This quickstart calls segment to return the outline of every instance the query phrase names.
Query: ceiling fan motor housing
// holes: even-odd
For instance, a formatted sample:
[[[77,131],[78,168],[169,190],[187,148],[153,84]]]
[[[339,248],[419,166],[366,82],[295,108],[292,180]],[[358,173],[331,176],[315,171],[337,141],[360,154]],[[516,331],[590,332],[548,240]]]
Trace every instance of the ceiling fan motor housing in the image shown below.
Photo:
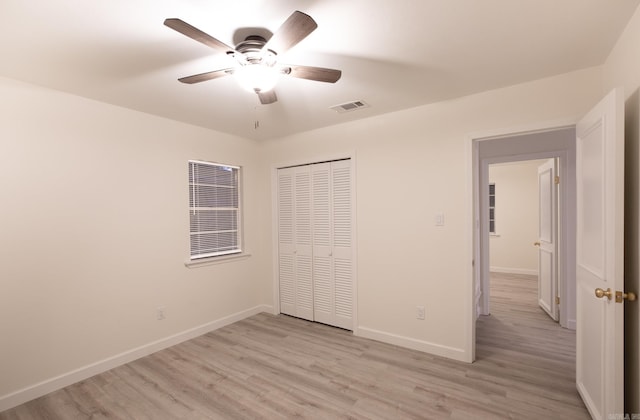
[[[248,36],[244,41],[237,44],[235,50],[243,55],[239,57],[235,53],[234,56],[242,63],[247,64],[262,64],[272,66],[275,64],[277,55],[275,51],[269,49],[263,50],[267,40],[261,36],[255,35]]]

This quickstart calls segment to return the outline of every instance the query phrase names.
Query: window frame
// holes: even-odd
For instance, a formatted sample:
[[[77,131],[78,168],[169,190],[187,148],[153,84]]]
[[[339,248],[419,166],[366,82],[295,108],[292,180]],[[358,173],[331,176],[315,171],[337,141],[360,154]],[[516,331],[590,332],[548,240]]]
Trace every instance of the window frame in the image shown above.
[[[228,164],[199,160],[188,160],[188,167],[189,209],[189,258],[187,262],[187,266],[210,261],[226,260],[243,256],[243,228],[242,175],[242,167]],[[207,167],[227,168],[235,172],[235,186],[230,187],[236,190],[235,202],[236,206],[229,206],[209,209],[206,211],[227,211],[231,210],[235,211],[235,245],[233,249],[221,250],[210,252],[194,252],[194,248],[192,240],[193,235],[201,234],[206,231],[201,229],[194,231],[192,217],[199,209],[208,209],[204,206],[192,205],[192,203],[197,204],[202,204],[197,197],[196,188],[198,182],[195,182],[195,169],[202,166]],[[213,186],[217,184],[204,184]],[[220,187],[225,185],[216,185]]]
[[[495,182],[489,182],[488,201],[489,234],[495,235],[497,234],[496,225],[496,186]],[[491,205],[491,199],[493,196],[493,205]],[[493,194],[492,191],[492,186],[493,188]]]

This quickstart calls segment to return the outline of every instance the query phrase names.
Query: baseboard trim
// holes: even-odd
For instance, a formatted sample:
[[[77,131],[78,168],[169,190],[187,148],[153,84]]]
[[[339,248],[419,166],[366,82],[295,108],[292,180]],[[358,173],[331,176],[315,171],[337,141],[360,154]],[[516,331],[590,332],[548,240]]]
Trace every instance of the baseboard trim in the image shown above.
[[[538,271],[535,269],[512,268],[510,267],[495,267],[491,266],[490,268],[490,272],[502,273],[515,274],[534,275],[538,276]]]
[[[398,335],[365,327],[358,327],[354,332],[354,334],[361,337],[416,350],[435,355],[440,356],[459,361],[466,362],[470,360],[466,351],[462,349],[446,346],[412,338]]]
[[[271,305],[259,305],[254,307],[184,331],[113,356],[46,380],[0,397],[0,412],[4,411],[29,401],[93,376],[169,347],[194,338],[262,312],[273,313],[274,309]]]

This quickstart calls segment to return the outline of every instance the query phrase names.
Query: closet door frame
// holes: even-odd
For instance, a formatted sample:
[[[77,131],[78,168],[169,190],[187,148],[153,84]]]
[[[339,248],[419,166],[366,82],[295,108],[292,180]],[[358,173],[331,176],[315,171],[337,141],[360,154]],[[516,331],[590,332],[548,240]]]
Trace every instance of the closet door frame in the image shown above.
[[[272,227],[272,236],[273,288],[272,292],[273,300],[273,314],[280,314],[279,254],[278,229],[278,170],[289,167],[314,164],[349,159],[350,163],[351,197],[351,235],[352,267],[352,307],[353,331],[354,335],[358,335],[357,301],[357,252],[356,223],[357,206],[356,193],[356,157],[355,152],[346,153],[326,156],[321,156],[311,159],[300,159],[273,165],[271,167]]]

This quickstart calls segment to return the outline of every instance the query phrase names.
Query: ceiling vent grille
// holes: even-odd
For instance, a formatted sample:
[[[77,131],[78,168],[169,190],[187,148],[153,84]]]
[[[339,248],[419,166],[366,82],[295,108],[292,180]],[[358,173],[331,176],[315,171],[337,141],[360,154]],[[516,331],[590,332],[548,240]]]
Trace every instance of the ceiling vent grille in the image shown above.
[[[369,105],[363,101],[359,100],[360,101],[355,101],[341,104],[330,107],[330,109],[331,109],[339,113],[341,113],[353,111],[358,109],[365,108],[369,107],[371,105]]]

